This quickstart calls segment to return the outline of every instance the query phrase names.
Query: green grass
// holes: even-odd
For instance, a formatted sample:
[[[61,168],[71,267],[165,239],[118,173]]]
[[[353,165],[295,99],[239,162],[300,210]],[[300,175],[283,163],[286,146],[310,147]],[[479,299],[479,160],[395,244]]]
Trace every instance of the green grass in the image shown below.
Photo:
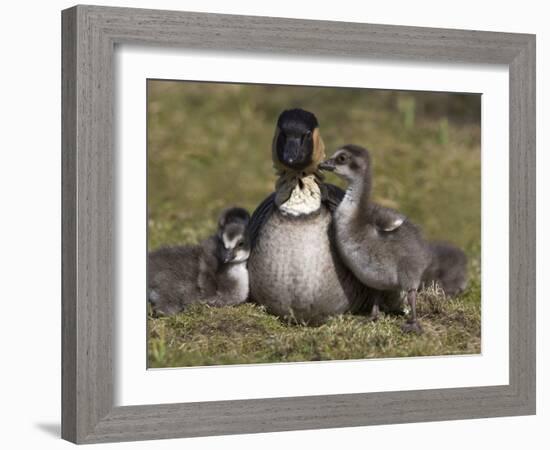
[[[478,301],[445,300],[442,294],[432,289],[419,294],[419,315],[424,331],[421,335],[404,334],[401,330],[402,318],[397,316],[384,316],[375,323],[366,317],[349,315],[337,316],[320,326],[314,327],[285,323],[266,313],[263,307],[252,304],[246,304],[235,307],[213,308],[203,305],[196,305],[184,314],[150,320],[149,361],[150,367],[171,367],[230,364],[264,363],[388,357],[463,354],[480,352],[480,314]],[[479,285],[474,285],[467,295],[473,298],[479,295]]]
[[[328,154],[344,143],[366,145],[371,151],[374,163],[374,197],[377,202],[399,209],[421,226],[428,238],[449,240],[465,249],[469,257],[470,288],[456,300],[447,300],[433,290],[420,295],[419,306],[424,333],[420,336],[403,334],[399,327],[404,318],[384,316],[375,324],[360,316],[337,316],[321,327],[308,327],[284,323],[253,304],[217,309],[198,305],[182,315],[166,318],[149,318],[149,366],[160,367],[382,357],[480,353],[480,274],[481,184],[479,96],[341,89],[190,83],[150,81],[148,91],[148,248],[153,249],[163,245],[196,243],[213,232],[219,211],[228,205],[241,205],[252,211],[273,189],[275,180],[270,155],[271,139],[277,117],[282,109],[299,106],[317,114]],[[327,181],[342,185],[331,174]]]

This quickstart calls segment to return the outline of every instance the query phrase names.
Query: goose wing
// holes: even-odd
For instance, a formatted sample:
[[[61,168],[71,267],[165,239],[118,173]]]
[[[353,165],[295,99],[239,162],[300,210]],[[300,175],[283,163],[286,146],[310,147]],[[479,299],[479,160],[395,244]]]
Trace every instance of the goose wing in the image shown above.
[[[248,231],[250,239],[251,247],[254,247],[257,238],[260,230],[264,223],[268,220],[272,213],[275,207],[275,193],[272,193],[259,205],[253,213],[250,220],[248,227]]]
[[[324,183],[321,185],[322,201],[332,213],[335,211],[337,207],[344,197],[345,191],[335,185],[327,183]]]

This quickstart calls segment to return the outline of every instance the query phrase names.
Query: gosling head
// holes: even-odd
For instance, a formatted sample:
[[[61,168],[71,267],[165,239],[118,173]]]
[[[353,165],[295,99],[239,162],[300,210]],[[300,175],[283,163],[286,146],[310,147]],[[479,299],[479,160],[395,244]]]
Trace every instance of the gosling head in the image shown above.
[[[315,172],[319,163],[325,158],[324,145],[319,132],[319,125],[315,115],[302,109],[290,109],[282,112],[278,119],[272,146],[272,156],[275,168],[282,172],[292,172],[301,173],[308,175]]]
[[[234,207],[223,211],[219,218],[217,236],[217,256],[219,261],[223,264],[232,264],[245,262],[249,258],[250,252],[250,242],[247,231],[248,223],[250,219],[250,215],[245,209]]]
[[[350,144],[339,149],[334,153],[332,157],[319,164],[320,169],[332,172],[344,179],[349,183],[355,182],[361,180],[370,179],[371,158],[369,153],[365,148],[355,145]]]

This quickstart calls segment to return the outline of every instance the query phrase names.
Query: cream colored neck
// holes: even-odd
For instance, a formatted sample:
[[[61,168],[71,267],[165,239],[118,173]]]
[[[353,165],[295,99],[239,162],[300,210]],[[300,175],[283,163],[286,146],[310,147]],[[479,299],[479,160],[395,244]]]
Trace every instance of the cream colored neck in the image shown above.
[[[317,211],[321,206],[321,191],[314,175],[309,175],[304,177],[287,179],[282,178],[278,183],[275,201],[280,211],[286,214],[294,216],[306,215]]]

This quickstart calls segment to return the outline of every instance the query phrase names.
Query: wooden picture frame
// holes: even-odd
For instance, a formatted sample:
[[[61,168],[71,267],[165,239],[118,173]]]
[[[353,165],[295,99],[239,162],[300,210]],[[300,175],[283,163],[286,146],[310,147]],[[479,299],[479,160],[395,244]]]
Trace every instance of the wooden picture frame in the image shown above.
[[[88,443],[357,426],[394,423],[535,414],[535,35],[519,34],[225,15],[91,6],[76,6],[62,12],[62,234],[62,438],[78,443]],[[115,265],[113,260],[114,234],[114,169],[113,106],[114,98],[113,55],[116,44],[139,44],[196,49],[234,50],[270,54],[304,54],[328,57],[381,58],[401,60],[507,65],[509,69],[510,182],[509,385],[407,391],[115,407],[113,400],[113,330]]]

